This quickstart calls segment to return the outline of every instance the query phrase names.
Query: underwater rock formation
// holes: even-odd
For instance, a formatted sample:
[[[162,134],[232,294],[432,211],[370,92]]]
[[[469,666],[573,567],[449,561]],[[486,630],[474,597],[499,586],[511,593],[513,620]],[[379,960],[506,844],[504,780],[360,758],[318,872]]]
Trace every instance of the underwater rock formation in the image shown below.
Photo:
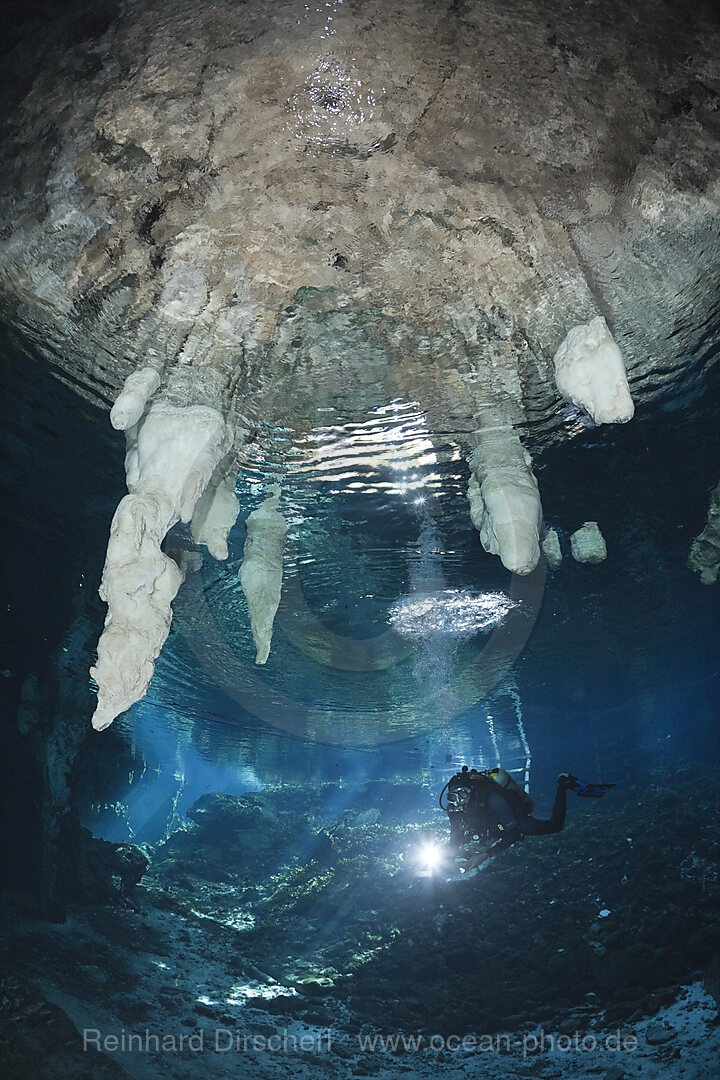
[[[280,485],[272,485],[270,497],[248,516],[246,523],[246,538],[243,561],[238,574],[240,582],[248,604],[252,634],[256,649],[256,664],[264,664],[268,659],[275,615],[279,604],[282,585],[283,553],[287,529],[284,519],[278,509],[280,497]]]
[[[152,866],[170,878],[197,875],[211,880],[234,882],[238,874],[267,872],[276,862],[279,853],[303,838],[309,842],[308,827],[302,816],[283,808],[281,804],[261,793],[232,796],[220,793],[212,793],[201,797],[187,812],[187,816],[194,824],[191,829],[177,832],[159,846]]]
[[[607,546],[597,523],[593,521],[584,523],[570,538],[572,556],[578,562],[596,564],[602,562],[607,556]]]
[[[259,3],[202,5],[176,0],[168,7],[144,1],[106,18],[96,37],[72,35],[72,21],[57,10],[9,55],[4,105],[9,124],[2,162],[6,236],[0,247],[3,310],[14,326],[93,398],[118,389],[130,370],[154,366],[189,394],[199,366],[233,396],[258,392],[251,374],[263,369],[288,305],[302,305],[313,290],[332,290],[344,312],[377,310],[376,348],[393,365],[392,337],[401,324],[431,334],[437,364],[448,354],[447,310],[471,297],[485,315],[487,343],[512,333],[523,339],[523,356],[511,361],[549,401],[554,389],[552,361],[573,328],[596,324],[602,311],[632,376],[673,370],[700,334],[682,318],[690,303],[701,313],[715,292],[713,238],[717,238],[717,162],[712,124],[717,27],[699,11],[695,22],[661,0],[652,6],[653,38],[619,0],[596,9],[546,1],[515,12],[498,1],[462,5],[406,0],[391,12],[378,0],[336,10],[329,34],[325,10]],[[261,394],[265,408],[288,421],[294,395]],[[303,358],[318,377],[331,377],[332,358],[312,354]],[[297,390],[308,372],[289,370],[287,384]],[[416,382],[411,366],[401,379],[410,395]]]
[[[0,1006],[0,1023],[3,1035],[0,1063],[3,1075],[14,1080],[27,1080],[32,1077],[42,1076],[44,1080],[62,1080],[66,1077],[81,1076],[84,1072],[95,1080],[127,1080],[128,1074],[125,1068],[109,1056],[97,1051],[88,1051],[83,1045],[83,1036],[65,1011],[46,997],[33,980],[19,980],[8,973],[2,979],[2,1000]],[[89,1057],[92,1072],[86,1073]]]
[[[190,522],[199,497],[206,488],[219,460],[226,454],[229,439],[225,419],[215,410],[198,406],[183,408],[154,402],[136,426],[127,431],[126,475],[129,494],[120,502],[112,523],[99,595],[109,605],[104,629],[98,644],[98,660],[90,672],[98,686],[98,701],[92,725],[100,730],[108,726],[117,715],[143,696],[152,678],[154,663],[168,634],[172,617],[171,604],[184,577],[178,563],[164,554],[160,546],[171,527],[178,521]]]
[[[222,1004],[229,1009],[261,1005],[271,1014],[298,1019],[322,1003],[339,1028],[346,1011],[377,1030],[379,1001],[384,1022],[398,1030],[438,1032],[526,1030],[547,1012],[554,1025],[607,1010],[607,1023],[622,1024],[675,999],[678,984],[710,968],[720,936],[718,873],[714,856],[716,813],[702,819],[677,796],[678,776],[693,781],[697,769],[675,763],[644,786],[642,804],[620,797],[579,816],[571,803],[569,824],[556,842],[563,857],[552,860],[541,842],[529,840],[515,856],[507,853],[492,861],[475,888],[446,867],[433,878],[423,877],[417,855],[430,838],[441,845],[447,836],[447,822],[435,820],[433,791],[418,799],[417,785],[371,783],[354,791],[351,806],[335,801],[347,788],[289,783],[250,796],[204,795],[187,813],[194,825],[155,847],[153,865],[141,887],[204,929],[227,977],[227,957],[242,970],[249,1001]],[[474,977],[479,961],[490,963],[499,950],[524,977],[497,980],[492,993]],[[198,1000],[197,964],[186,966],[183,990]],[[717,794],[716,778],[703,768],[702,782],[712,808]],[[645,843],[628,843],[628,813],[648,838]],[[277,997],[258,1001],[257,990],[271,982],[287,989]],[[679,868],[669,880],[656,870],[671,863]],[[478,896],[482,896],[483,937],[478,939]],[[450,964],[464,988],[444,976]],[[199,932],[182,950],[198,949]],[[217,932],[224,933],[223,948],[217,948]],[[696,837],[688,851],[688,830]]]
[[[132,896],[133,890],[148,869],[149,861],[146,855],[135,845],[128,843],[116,843],[93,836],[87,829],[81,828],[78,832],[78,868],[76,873],[74,902],[78,904],[102,904],[118,902],[133,908],[134,904]]]
[[[720,568],[720,483],[712,490],[705,529],[693,540],[690,550],[688,561],[689,568],[698,573],[703,584],[713,584],[717,579]]]

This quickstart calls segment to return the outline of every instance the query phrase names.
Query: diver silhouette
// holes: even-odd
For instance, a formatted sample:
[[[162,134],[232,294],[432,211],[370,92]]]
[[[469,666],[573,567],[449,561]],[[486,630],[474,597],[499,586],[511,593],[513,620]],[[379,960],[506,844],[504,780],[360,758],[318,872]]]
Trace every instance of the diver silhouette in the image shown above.
[[[510,846],[524,836],[539,836],[560,832],[565,825],[567,792],[571,790],[581,797],[599,798],[615,784],[589,784],[568,773],[561,773],[558,778],[555,798],[549,819],[540,819],[533,816],[534,802],[525,790],[502,768],[481,771],[463,766],[462,771],[451,778],[440,793],[439,804],[448,814],[450,822],[450,846],[455,849],[470,842],[488,845],[472,855],[461,868],[461,872],[471,871]],[[443,804],[443,796],[447,791],[447,799]]]

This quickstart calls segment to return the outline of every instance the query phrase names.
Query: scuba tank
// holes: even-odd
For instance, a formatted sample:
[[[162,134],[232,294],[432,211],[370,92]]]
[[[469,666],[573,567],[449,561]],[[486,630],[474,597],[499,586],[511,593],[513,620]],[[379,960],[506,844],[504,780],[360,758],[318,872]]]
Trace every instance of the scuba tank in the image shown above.
[[[517,796],[521,799],[526,813],[530,813],[535,805],[534,801],[529,795],[509,774],[503,767],[498,767],[491,770],[487,773],[491,780],[501,788],[504,793]]]

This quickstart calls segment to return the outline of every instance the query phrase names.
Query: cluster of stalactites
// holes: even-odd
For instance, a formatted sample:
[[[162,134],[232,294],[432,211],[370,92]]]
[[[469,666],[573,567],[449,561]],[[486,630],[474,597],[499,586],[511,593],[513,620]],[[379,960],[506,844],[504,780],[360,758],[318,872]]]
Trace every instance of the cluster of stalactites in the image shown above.
[[[475,446],[469,458],[471,473],[468,489],[471,517],[486,551],[499,556],[504,566],[514,573],[527,576],[537,566],[542,549],[551,568],[559,567],[562,557],[557,533],[550,529],[541,542],[542,512],[541,499],[530,456],[523,447],[513,424],[498,406],[495,423],[486,423],[475,433]],[[561,395],[586,412],[595,423],[624,423],[633,417],[634,410],[621,353],[602,317],[598,316],[586,323],[575,326],[569,331],[554,357],[556,384]],[[596,563],[607,557],[605,543],[596,522],[587,522],[571,537],[571,551],[576,561]]]
[[[179,521],[190,522],[230,444],[230,433],[223,417],[216,409],[198,405],[183,407],[149,401],[160,382],[158,373],[149,367],[130,375],[111,412],[112,425],[125,431],[127,447],[125,466],[128,494],[121,500],[112,522],[100,593],[108,608],[104,629],[98,644],[98,659],[91,671],[99,690],[93,725],[102,730],[145,693],[153,675],[155,661],[169,633],[172,615],[171,605],[185,574],[182,565],[161,550],[168,531]],[[204,507],[203,522],[212,519],[211,507]]]
[[[189,522],[194,541],[205,545],[218,560],[228,557],[228,535],[238,515],[229,428],[219,410],[202,405],[178,406],[151,401],[161,382],[161,373],[149,365],[130,374],[110,413],[113,427],[126,432],[127,451],[125,464],[128,492],[114,515],[100,591],[109,608],[92,674],[98,685],[98,702],[92,724],[102,729],[146,692],[154,671],[154,664],[169,632],[173,602],[185,574],[180,564],[162,551],[163,539],[178,521]],[[495,420],[476,431],[468,493],[471,517],[486,551],[497,555],[509,571],[526,576],[536,568],[542,547],[551,565],[559,565],[561,555],[556,533],[547,533],[541,545],[542,507],[531,460],[512,424],[500,409]],[[634,412],[621,354],[602,316],[571,329],[554,356],[556,385],[563,396],[585,411],[597,423],[628,421]],[[280,492],[275,488],[269,498],[247,518],[244,559],[238,576],[248,604],[257,663],[264,664],[268,658],[275,616],[280,599],[286,526],[278,508]],[[586,523],[571,539],[571,550],[578,561],[598,562],[606,555],[604,542],[595,523]],[[705,555],[714,545],[707,528],[694,544],[693,554],[705,581],[718,576]]]
[[[127,445],[125,463],[128,494],[121,500],[112,522],[100,593],[109,608],[98,647],[98,660],[90,672],[99,687],[93,726],[101,730],[145,694],[152,678],[156,660],[169,633],[172,617],[172,603],[184,579],[185,562],[162,551],[163,540],[178,521],[189,523],[194,542],[205,545],[216,559],[228,558],[228,537],[240,511],[235,492],[236,470],[230,449],[233,435],[219,410],[202,405],[178,406],[150,400],[162,381],[157,370],[149,366],[130,374],[110,413],[114,428],[125,431]],[[270,497],[247,518],[244,557],[239,576],[248,605],[257,663],[267,662],[275,617],[280,598],[286,525],[278,509],[281,488],[275,484]]]

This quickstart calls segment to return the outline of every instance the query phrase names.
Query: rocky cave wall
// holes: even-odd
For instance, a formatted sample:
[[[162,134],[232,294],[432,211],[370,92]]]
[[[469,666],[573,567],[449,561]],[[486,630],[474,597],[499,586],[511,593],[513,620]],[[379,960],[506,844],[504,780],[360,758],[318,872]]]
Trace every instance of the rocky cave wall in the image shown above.
[[[54,379],[45,364],[18,353],[3,334],[0,371],[2,395],[2,464],[0,482],[6,534],[0,629],[5,670],[0,681],[2,736],[6,766],[0,791],[0,848],[4,887],[34,894],[44,915],[61,919],[67,899],[77,888],[83,838],[74,803],[74,766],[87,736],[91,699],[86,671],[93,654],[102,613],[97,591],[106,536],[105,514],[119,494],[114,472],[121,466],[120,454],[105,433],[97,408],[78,404],[78,398]],[[67,482],[77,464],[92,460],[101,464],[79,484]]]

